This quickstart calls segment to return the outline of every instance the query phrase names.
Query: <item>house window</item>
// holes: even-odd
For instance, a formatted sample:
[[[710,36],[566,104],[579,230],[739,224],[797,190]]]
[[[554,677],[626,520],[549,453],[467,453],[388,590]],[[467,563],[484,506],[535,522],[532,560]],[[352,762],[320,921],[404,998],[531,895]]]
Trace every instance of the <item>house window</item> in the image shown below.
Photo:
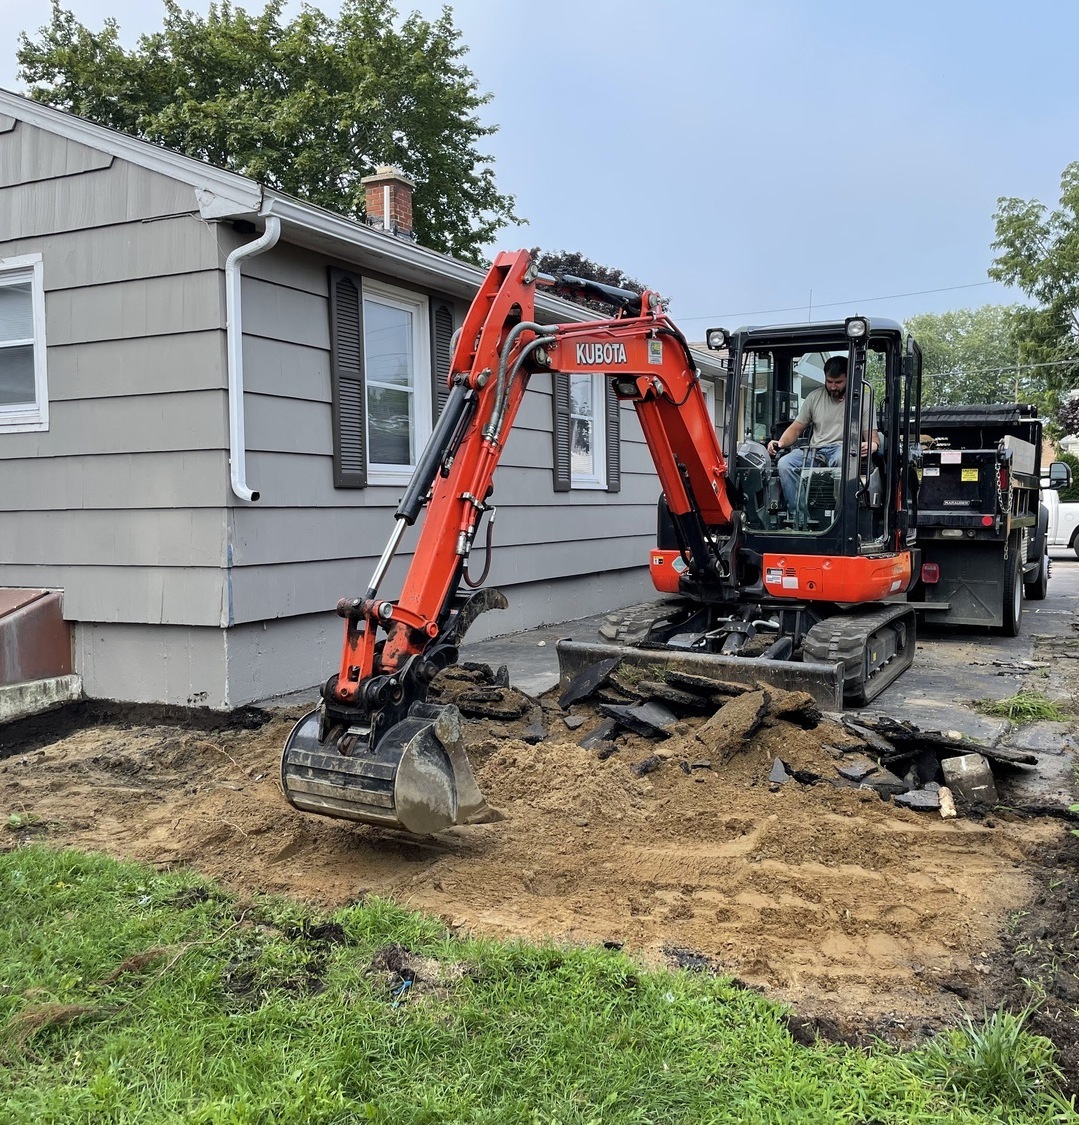
[[[385,286],[364,282],[363,312],[369,483],[407,483],[431,431],[430,364],[427,329],[427,299]]]
[[[44,297],[41,255],[0,259],[0,431],[10,432],[48,430],[48,409],[44,320]]]
[[[455,319],[453,303],[435,299],[333,268],[330,272],[330,312],[334,447],[334,481],[336,487],[363,487],[369,484],[407,484],[431,431],[432,421],[448,370],[449,340]]]
[[[558,375],[554,377],[554,491],[587,490],[620,491],[620,406],[612,391],[609,378],[603,374],[591,375]]]
[[[604,413],[596,409],[597,402],[602,404],[606,380],[602,376],[586,375],[571,375],[570,380],[570,459],[571,483],[573,488],[606,488],[606,471],[604,439]]]

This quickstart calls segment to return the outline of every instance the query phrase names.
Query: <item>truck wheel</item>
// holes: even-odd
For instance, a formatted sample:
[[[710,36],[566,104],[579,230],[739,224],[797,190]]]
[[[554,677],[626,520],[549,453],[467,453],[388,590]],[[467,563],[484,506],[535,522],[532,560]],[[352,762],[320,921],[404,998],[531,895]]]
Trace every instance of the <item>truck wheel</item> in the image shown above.
[[[1004,571],[1003,596],[1002,631],[1005,636],[1014,637],[1019,635],[1022,610],[1023,592],[1022,570],[1017,541],[1013,540],[1009,547],[1009,552]]]
[[[1077,557],[1079,557],[1079,535],[1073,539],[1071,546]]]
[[[1047,595],[1050,564],[1048,554],[1043,553],[1036,572],[1033,576],[1025,581],[1024,585],[1025,595],[1028,600],[1044,600]]]

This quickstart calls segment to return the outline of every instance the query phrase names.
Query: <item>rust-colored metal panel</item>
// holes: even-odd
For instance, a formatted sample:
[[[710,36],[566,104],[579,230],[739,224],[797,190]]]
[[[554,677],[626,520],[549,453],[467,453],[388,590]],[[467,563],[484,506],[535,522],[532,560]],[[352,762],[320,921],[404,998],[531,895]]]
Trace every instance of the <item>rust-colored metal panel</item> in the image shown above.
[[[42,590],[0,589],[0,686],[72,674],[73,670],[71,629],[62,616],[62,593]]]
[[[49,591],[42,589],[26,589],[0,588],[0,619],[32,602],[47,595]]]

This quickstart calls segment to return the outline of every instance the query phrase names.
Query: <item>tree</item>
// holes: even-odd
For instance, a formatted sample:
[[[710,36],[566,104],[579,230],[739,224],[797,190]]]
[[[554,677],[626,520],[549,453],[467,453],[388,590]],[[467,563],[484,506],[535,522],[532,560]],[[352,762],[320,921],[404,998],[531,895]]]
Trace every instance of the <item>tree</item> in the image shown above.
[[[1026,363],[1035,364],[1043,407],[1048,415],[1054,416],[1064,395],[1079,384],[1079,245],[1079,161],[1068,165],[1062,174],[1060,208],[1051,212],[1038,200],[1025,201],[1014,197],[999,197],[995,221],[996,238],[991,247],[1000,252],[989,270],[990,277],[1017,287],[1036,304],[1032,307],[1017,306],[1012,315],[1012,327]]]
[[[1057,415],[1057,420],[1064,435],[1079,435],[1079,396],[1073,397],[1069,395],[1061,403]]]
[[[1012,331],[1013,307],[988,305],[976,309],[964,308],[941,314],[921,314],[908,319],[906,326],[918,342],[923,351],[923,401],[924,405],[1031,401],[1032,388],[1023,368],[1017,368],[1018,355]]]
[[[588,259],[578,252],[559,251],[555,252],[545,252],[535,246],[530,253],[540,272],[553,275],[569,275],[640,293],[647,287],[618,269],[601,265]],[[609,304],[579,297],[569,297],[576,303],[606,315],[611,311]]]
[[[119,46],[117,21],[108,18],[100,32],[92,32],[52,0],[52,18],[33,41],[25,32],[19,37],[19,74],[33,98],[247,176],[313,203],[356,217],[364,216],[363,178],[382,164],[394,165],[415,181],[415,230],[421,244],[479,264],[481,250],[501,227],[516,221],[513,197],[497,192],[490,160],[476,145],[497,128],[480,124],[475,114],[492,96],[479,93],[472,72],[459,61],[465,53],[448,7],[434,23],[412,12],[396,30],[397,12],[389,0],[343,0],[337,20],[308,5],[288,24],[280,20],[284,0],[269,0],[263,12],[253,16],[226,1],[211,4],[205,19],[166,0],[163,30],[141,37],[134,51]]]

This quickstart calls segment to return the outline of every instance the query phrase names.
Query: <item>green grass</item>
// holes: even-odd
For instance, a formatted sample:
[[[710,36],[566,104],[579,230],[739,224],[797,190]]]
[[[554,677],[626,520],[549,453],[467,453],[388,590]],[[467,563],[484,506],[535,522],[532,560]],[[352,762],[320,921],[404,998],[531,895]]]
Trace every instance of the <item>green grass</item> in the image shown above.
[[[1074,1110],[1051,1092],[1055,1074],[1050,1043],[1023,1031],[1021,1019],[998,1013],[982,1026],[955,1030],[916,1052],[799,1045],[788,1035],[780,1008],[724,979],[698,973],[645,973],[619,952],[458,939],[437,922],[374,899],[325,916],[279,900],[238,901],[189,872],[161,874],[101,857],[28,845],[0,856],[0,1120],[33,1122],[274,1123],[609,1125],[781,1122],[1044,1122],[1074,1120]]]
[[[1059,705],[1046,697],[1043,693],[1030,689],[1025,689],[1012,696],[996,701],[986,700],[976,704],[978,710],[991,715],[1006,718],[1018,724],[1039,721],[1065,721],[1070,717]]]

